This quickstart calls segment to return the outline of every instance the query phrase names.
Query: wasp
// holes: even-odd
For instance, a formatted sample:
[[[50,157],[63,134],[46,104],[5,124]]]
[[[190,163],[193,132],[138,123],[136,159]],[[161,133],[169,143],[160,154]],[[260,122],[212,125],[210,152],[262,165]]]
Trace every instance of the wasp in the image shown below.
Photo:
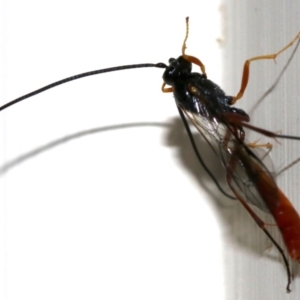
[[[289,139],[300,140],[299,137],[280,134],[254,126],[250,123],[250,117],[245,111],[234,106],[242,97],[248,85],[251,62],[268,59],[273,60],[300,39],[300,31],[289,44],[276,53],[267,55],[256,56],[245,61],[240,89],[236,96],[229,96],[216,84],[207,77],[205,66],[198,58],[185,53],[189,29],[189,19],[186,17],[186,35],[182,47],[182,54],[177,58],[170,58],[168,64],[162,63],[151,63],[120,66],[92,71],[72,76],[48,85],[18,98],[0,107],[0,112],[24,100],[50,89],[65,83],[89,76],[111,72],[137,68],[164,68],[162,92],[167,93],[173,93],[178,110],[191,142],[193,148],[200,162],[222,193],[228,197],[238,200],[279,251],[283,259],[287,272],[287,292],[290,292],[292,276],[287,256],[278,243],[269,232],[265,223],[254,211],[249,204],[252,204],[272,215],[281,234],[290,256],[294,260],[300,262],[300,217],[289,200],[276,184],[273,176],[257,153],[256,148],[261,147],[269,147],[269,144],[247,143],[245,128],[255,131],[265,136],[275,139]],[[201,156],[201,152],[197,147],[189,126],[193,125],[207,143],[225,170],[227,184],[232,192],[232,195],[225,192],[206,165]],[[201,72],[192,72],[192,65],[199,67]]]

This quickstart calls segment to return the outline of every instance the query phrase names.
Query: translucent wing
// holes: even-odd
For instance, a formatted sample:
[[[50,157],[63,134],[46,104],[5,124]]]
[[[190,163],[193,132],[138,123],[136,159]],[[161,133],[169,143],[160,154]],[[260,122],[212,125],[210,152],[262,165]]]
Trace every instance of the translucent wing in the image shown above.
[[[215,117],[210,118],[209,116],[205,117],[194,113],[188,112],[187,110],[180,108],[181,110],[209,145],[214,153],[225,169],[228,172],[229,165],[232,165],[229,173],[234,184],[234,188],[239,191],[240,195],[248,202],[256,206],[265,212],[269,212],[269,211],[264,201],[260,195],[255,185],[253,178],[249,177],[246,167],[244,163],[245,159],[248,161],[248,165],[258,165],[260,170],[268,175],[268,177],[272,179],[274,183],[274,187],[277,187],[273,177],[257,154],[256,155],[257,150],[252,150],[248,147],[240,140],[236,136],[232,131],[232,127],[223,121],[221,122]],[[239,157],[243,156],[243,162]]]

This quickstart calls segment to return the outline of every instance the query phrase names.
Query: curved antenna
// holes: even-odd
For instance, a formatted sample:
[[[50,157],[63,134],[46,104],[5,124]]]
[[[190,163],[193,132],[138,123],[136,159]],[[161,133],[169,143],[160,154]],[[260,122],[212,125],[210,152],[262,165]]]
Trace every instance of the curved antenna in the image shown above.
[[[166,68],[167,66],[163,63],[151,64],[153,63],[147,63],[143,64],[136,64],[120,66],[97,70],[87,72],[75,75],[55,82],[29,93],[7,103],[0,107],[0,111],[1,111],[17,103],[50,89],[62,84],[75,80],[85,77],[99,74],[117,71],[122,70],[140,68],[152,67],[161,68]]]
[[[186,17],[186,33],[182,47],[182,55],[185,56],[185,49],[187,48],[186,44],[187,38],[188,40],[189,30],[189,17]]]
[[[186,44],[187,38],[188,40],[189,28],[189,17],[186,17],[186,33],[182,47],[182,55],[184,58],[185,59],[191,63],[193,63],[199,66],[203,75],[206,76],[205,65],[196,57],[188,55],[185,54],[185,49],[187,48]]]

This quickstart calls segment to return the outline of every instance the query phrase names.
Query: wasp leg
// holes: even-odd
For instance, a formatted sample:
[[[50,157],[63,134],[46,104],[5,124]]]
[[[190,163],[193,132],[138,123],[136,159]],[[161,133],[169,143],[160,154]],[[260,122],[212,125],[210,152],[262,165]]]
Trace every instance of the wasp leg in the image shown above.
[[[294,39],[279,51],[277,53],[265,55],[257,56],[246,60],[244,64],[240,90],[235,97],[232,98],[231,105],[235,104],[235,102],[241,98],[242,98],[248,84],[250,67],[250,63],[257,60],[271,59],[275,60],[278,55],[279,55],[294,44],[300,37],[300,32],[298,32]]]
[[[258,144],[259,139],[251,143],[247,143],[247,146],[250,148],[263,148],[272,149],[273,147],[274,146],[270,143]]]
[[[267,136],[276,140],[276,138],[290,139],[295,140],[300,140],[300,137],[298,136],[294,136],[278,134],[278,133],[266,130],[252,125],[248,124],[244,122],[236,122],[235,125],[237,125],[248,128],[263,135]]]
[[[167,83],[163,83],[161,90],[162,88],[162,92],[167,93],[173,92],[173,88],[172,87],[168,88],[165,88],[166,84]]]
[[[249,129],[276,140],[276,138],[290,139],[295,140],[300,140],[300,136],[293,136],[280,134],[261,128],[248,124],[250,123],[245,123],[249,121],[247,119],[243,120],[243,116],[231,113],[224,113],[220,115],[230,124],[234,126],[243,127],[245,127]]]

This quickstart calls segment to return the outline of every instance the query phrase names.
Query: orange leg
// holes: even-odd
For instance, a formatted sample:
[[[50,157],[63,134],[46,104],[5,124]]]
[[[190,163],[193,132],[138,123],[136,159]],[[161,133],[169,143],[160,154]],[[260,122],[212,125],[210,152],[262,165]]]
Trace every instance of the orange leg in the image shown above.
[[[279,55],[294,44],[300,37],[300,32],[298,32],[298,33],[292,41],[279,51],[277,53],[266,55],[257,56],[249,59],[245,61],[244,65],[242,78],[240,90],[234,98],[233,96],[232,102],[229,104],[233,105],[238,100],[242,97],[246,89],[248,82],[249,79],[250,63],[257,60],[270,59],[271,59],[275,60],[278,55]]]
[[[184,54],[183,55],[184,59],[185,59],[190,62],[195,64],[200,67],[202,74],[206,76],[207,77],[204,64],[197,58],[196,57]]]
[[[258,143],[259,140],[257,140],[251,143],[249,143],[246,145],[250,148],[263,148],[272,149],[273,145],[271,143],[259,144]]]
[[[172,87],[166,88],[165,85],[166,87],[166,83],[163,83],[161,90],[162,88],[162,92],[167,93],[173,92],[173,88]]]

